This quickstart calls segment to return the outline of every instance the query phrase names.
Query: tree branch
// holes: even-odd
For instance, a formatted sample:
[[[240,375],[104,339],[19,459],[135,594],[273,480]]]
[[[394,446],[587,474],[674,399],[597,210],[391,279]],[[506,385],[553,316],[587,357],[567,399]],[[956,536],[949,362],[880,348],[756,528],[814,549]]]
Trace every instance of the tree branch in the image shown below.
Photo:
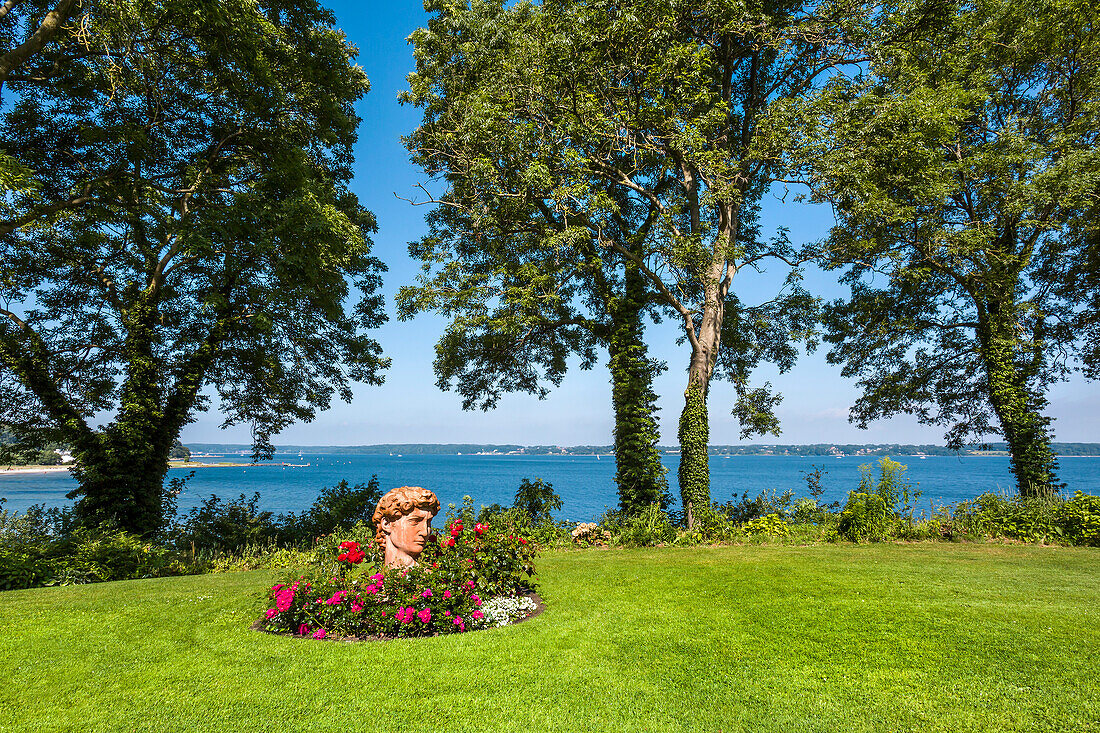
[[[44,18],[38,28],[26,41],[0,57],[0,91],[12,72],[41,50],[48,43],[67,20],[77,4],[77,0],[60,0],[57,4]],[[5,3],[5,13],[11,8]]]

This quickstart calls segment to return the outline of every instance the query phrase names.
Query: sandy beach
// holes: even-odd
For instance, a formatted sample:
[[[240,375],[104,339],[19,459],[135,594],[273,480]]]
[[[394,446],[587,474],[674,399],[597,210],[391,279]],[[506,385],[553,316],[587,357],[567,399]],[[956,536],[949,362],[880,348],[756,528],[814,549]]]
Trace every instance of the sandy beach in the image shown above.
[[[0,477],[7,476],[30,475],[42,475],[69,471],[70,465],[62,466],[0,466]],[[249,467],[261,464],[240,463],[232,462],[209,463],[174,461],[170,461],[169,468],[202,468]]]
[[[0,468],[0,476],[9,475],[44,474],[60,472],[67,472],[70,466],[4,466]]]

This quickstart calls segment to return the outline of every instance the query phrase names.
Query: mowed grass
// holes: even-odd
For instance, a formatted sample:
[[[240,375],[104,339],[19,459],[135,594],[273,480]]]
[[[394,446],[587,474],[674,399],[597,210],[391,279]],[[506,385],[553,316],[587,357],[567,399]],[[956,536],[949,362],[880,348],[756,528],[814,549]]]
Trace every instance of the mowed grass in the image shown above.
[[[276,574],[263,571],[0,593],[0,730],[202,731],[949,731],[1100,730],[1100,550],[1026,546],[925,544],[860,546],[672,548],[547,553],[539,563],[546,613],[505,629],[435,638],[357,644],[291,639],[249,631],[261,592]]]

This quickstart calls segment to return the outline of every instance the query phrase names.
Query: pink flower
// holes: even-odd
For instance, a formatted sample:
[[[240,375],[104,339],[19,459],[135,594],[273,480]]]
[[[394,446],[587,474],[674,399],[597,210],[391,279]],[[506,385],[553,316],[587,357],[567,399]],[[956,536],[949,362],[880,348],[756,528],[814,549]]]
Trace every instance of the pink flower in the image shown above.
[[[293,602],[295,594],[293,588],[289,589],[284,588],[276,594],[276,609],[281,612],[289,609]]]
[[[484,618],[484,614],[479,610],[476,610],[471,614],[473,619],[478,620]]]
[[[283,586],[282,584],[275,584],[277,585],[272,586],[271,592],[273,593],[277,593]]]
[[[371,584],[366,587],[366,592],[373,595],[378,593],[378,586]]]
[[[481,599],[475,594],[471,594],[471,597],[475,603],[475,605],[480,606],[482,603]]]
[[[426,598],[432,597],[433,593],[430,589],[426,589],[421,593],[421,597]]]
[[[449,611],[445,611],[444,614],[445,617],[449,617],[451,616],[451,612]]]
[[[278,612],[276,608],[268,608],[265,613],[265,618],[269,619],[273,617]]]
[[[320,628],[315,632],[313,633],[312,637],[315,639],[324,639],[326,635],[324,628]]]
[[[301,624],[299,627],[298,631],[299,635],[304,635],[308,633],[308,626],[305,624]]]
[[[475,582],[471,580],[467,580],[465,584],[466,587],[471,589],[475,587]]]
[[[421,622],[426,623],[430,622],[431,616],[430,608],[426,607],[417,614],[417,616]]]
[[[353,602],[350,607],[350,608],[353,613],[357,613],[361,612],[364,607],[361,603]]]
[[[383,583],[384,576],[380,573],[377,573],[369,577],[371,581],[372,580],[379,584]]]
[[[454,618],[453,623],[456,625],[461,625],[464,623],[462,618],[461,616]]]
[[[443,594],[443,598],[448,600],[451,596],[451,594],[449,590],[445,590]]]

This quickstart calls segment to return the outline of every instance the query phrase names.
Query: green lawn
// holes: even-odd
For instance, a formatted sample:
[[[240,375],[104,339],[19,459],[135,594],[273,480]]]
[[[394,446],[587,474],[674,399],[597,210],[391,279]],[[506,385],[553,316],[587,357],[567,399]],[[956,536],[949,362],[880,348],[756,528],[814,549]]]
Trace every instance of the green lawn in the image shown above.
[[[499,630],[426,639],[356,644],[289,639],[249,631],[259,593],[274,575],[264,571],[0,593],[0,730],[453,731],[936,731],[1100,730],[1100,550],[992,545],[897,545],[620,550],[548,553],[539,562],[546,612],[529,622]]]

